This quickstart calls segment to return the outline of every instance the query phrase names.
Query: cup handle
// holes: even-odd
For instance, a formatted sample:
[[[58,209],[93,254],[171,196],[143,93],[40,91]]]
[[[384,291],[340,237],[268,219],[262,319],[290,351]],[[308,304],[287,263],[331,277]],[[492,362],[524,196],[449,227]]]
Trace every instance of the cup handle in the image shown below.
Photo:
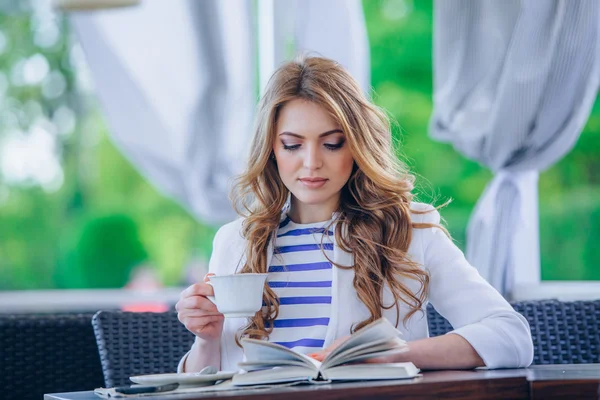
[[[216,301],[215,296],[204,296],[214,304],[216,305]],[[210,281],[206,281],[205,283],[214,287],[214,286]]]

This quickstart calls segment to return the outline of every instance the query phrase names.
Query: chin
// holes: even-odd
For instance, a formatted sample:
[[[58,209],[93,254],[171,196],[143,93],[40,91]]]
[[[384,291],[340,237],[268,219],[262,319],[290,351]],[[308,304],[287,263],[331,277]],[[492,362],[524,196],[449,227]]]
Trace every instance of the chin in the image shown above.
[[[300,202],[307,205],[318,205],[326,202],[327,200],[330,196],[320,195],[294,195],[297,199]]]

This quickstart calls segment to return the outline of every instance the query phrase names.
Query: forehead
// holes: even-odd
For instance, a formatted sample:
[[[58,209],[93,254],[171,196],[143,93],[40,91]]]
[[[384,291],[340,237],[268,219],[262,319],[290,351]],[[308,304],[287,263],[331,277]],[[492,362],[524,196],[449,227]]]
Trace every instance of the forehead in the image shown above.
[[[276,129],[278,133],[286,131],[303,135],[316,135],[334,129],[340,129],[339,125],[328,112],[324,107],[316,103],[301,99],[294,99],[284,105],[279,114]]]

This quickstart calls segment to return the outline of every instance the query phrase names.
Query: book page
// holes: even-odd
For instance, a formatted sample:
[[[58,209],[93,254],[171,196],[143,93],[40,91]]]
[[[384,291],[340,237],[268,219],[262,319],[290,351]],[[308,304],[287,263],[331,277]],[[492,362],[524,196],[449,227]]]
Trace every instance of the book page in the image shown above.
[[[342,358],[349,359],[356,356],[366,354],[372,354],[385,351],[401,349],[408,350],[408,347],[405,341],[399,338],[393,338],[383,341],[369,343],[351,348],[339,354],[338,357]]]
[[[369,380],[392,379],[399,379],[412,378],[419,375],[420,370],[411,362],[403,363],[375,364],[367,364],[345,365],[335,367],[328,369],[322,374],[324,379],[335,381],[346,380]]]
[[[385,318],[380,318],[360,330],[353,333],[347,341],[343,343],[327,356],[323,362],[323,364],[329,364],[327,360],[338,359],[341,354],[363,345],[369,346],[368,345],[385,341],[396,338],[403,343],[406,343],[398,337],[402,334]]]
[[[394,338],[381,340],[363,344],[346,350],[324,360],[321,368],[323,369],[338,365],[345,363],[361,361],[370,358],[377,357],[381,357],[408,351],[408,347],[405,341],[395,336]]]
[[[321,364],[320,362],[300,353],[298,353],[286,347],[273,343],[262,340],[245,338],[241,340],[246,358],[245,366],[256,365],[283,365],[287,364],[300,365],[305,365],[314,370],[318,370]],[[288,362],[293,360],[293,363]]]
[[[322,368],[336,367],[336,366],[348,363],[355,363],[364,361],[369,359],[386,357],[402,353],[408,351],[408,347],[401,348],[397,348],[370,353],[366,353],[354,355],[354,354],[340,362],[334,364],[330,364]]]
[[[249,372],[262,369],[283,366],[298,366],[311,369],[311,370],[316,369],[316,367],[307,366],[306,362],[297,360],[257,360],[255,361],[247,361],[238,363],[239,367]]]
[[[312,381],[318,377],[318,372],[304,367],[285,366],[287,367],[279,367],[266,370],[256,371],[243,374],[236,374],[232,379],[233,385],[240,386],[263,384],[272,384],[288,382],[305,381]]]

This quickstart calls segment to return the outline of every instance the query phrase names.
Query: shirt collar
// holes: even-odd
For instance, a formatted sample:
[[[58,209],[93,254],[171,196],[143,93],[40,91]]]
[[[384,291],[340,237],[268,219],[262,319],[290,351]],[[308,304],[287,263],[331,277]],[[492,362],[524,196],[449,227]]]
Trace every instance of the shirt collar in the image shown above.
[[[288,193],[288,196],[284,205],[282,209],[280,218],[280,222],[283,222],[286,218],[289,211],[291,207],[291,193]],[[332,218],[333,220],[337,220],[341,215],[340,211],[336,211],[332,213]]]

